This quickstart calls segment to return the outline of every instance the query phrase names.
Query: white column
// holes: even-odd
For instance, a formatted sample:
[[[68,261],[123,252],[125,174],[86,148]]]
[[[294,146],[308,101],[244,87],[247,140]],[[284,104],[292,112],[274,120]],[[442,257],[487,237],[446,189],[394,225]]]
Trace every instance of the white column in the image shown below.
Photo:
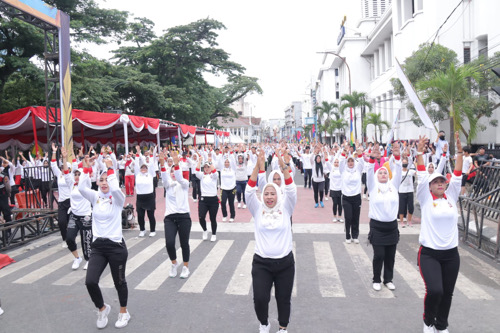
[[[392,65],[392,56],[391,51],[390,40],[388,39],[384,41],[385,60],[385,68],[387,69],[391,67]]]
[[[378,50],[379,50],[379,64],[380,72],[381,74],[386,71],[385,60],[385,54],[384,47],[385,46],[381,45]]]
[[[374,51],[374,79],[375,79],[380,75],[379,68],[379,57],[378,50]]]

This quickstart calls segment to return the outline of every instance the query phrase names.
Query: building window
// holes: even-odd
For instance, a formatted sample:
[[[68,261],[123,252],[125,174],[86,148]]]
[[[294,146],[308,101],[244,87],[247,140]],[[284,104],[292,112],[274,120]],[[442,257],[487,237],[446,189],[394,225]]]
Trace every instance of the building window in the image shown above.
[[[488,41],[487,36],[485,36],[478,40],[478,56],[479,58],[483,57],[486,59],[488,56]]]
[[[340,99],[340,92],[338,91],[336,91],[336,98],[337,100]]]
[[[464,64],[465,64],[469,63],[471,59],[470,52],[470,47],[465,47],[464,50]]]
[[[376,17],[378,16],[378,2],[377,0],[373,0],[373,16]]]
[[[337,68],[335,68],[335,76],[338,77],[339,75],[339,69]]]

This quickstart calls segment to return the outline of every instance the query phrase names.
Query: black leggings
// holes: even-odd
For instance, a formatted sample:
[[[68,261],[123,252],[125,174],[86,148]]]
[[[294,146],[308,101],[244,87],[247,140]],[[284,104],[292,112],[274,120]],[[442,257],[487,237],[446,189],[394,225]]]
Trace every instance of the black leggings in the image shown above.
[[[167,252],[171,261],[177,260],[176,253],[175,244],[177,233],[179,234],[179,238],[182,251],[183,261],[185,262],[189,262],[190,256],[190,252],[189,239],[192,223],[189,213],[182,214],[170,214],[164,218],[164,225],[166,245]]]
[[[307,186],[307,185],[309,179],[309,188],[311,188],[312,176],[312,169],[304,169],[304,188],[308,187]]]
[[[383,283],[385,284],[393,281],[393,274],[397,244],[391,245],[372,245],[374,252],[372,266],[373,264],[373,283],[381,283],[381,278],[382,266],[384,270],[383,277]]]
[[[346,235],[346,239],[351,239],[349,238],[357,239],[359,235],[359,222],[361,206],[361,196],[362,195],[358,194],[354,196],[348,196],[342,195],[342,205],[344,210],[345,224]]]
[[[201,190],[200,179],[197,178],[196,175],[193,174],[191,178],[192,186],[192,195],[193,199],[200,199],[201,197]]]
[[[67,233],[69,214],[67,213],[69,208],[71,207],[70,199],[67,199],[61,202],[58,202],[58,223],[63,241],[66,241],[67,237]]]
[[[275,291],[275,295],[278,311],[278,317],[279,325],[283,327],[287,327],[289,322],[291,310],[291,297],[293,286],[295,271],[295,263],[292,251],[286,257],[276,259],[263,258],[254,253],[252,265],[252,273],[254,304],[255,311],[258,319],[262,325],[268,325],[268,311],[271,294],[271,289],[274,282]]]
[[[324,189],[325,190],[323,191],[326,198],[328,196],[328,192],[330,185],[330,183],[329,174],[325,174],[324,176],[325,178]]]
[[[206,215],[208,211],[211,223],[211,227],[212,235],[216,235],[217,227],[217,222],[216,218],[218,210],[219,205],[217,196],[211,197],[202,197],[200,201],[198,207],[200,225],[205,232],[207,230],[206,221]]]
[[[368,193],[367,192],[366,179],[366,172],[363,172],[362,175],[361,181],[362,179],[362,185],[364,185],[363,195],[364,194]]]
[[[341,197],[342,195],[340,190],[338,191],[330,191],[330,196],[332,197],[333,205],[333,215],[336,216],[337,216],[337,210],[338,212],[338,216],[341,216],[342,214],[342,206]]]
[[[230,211],[230,218],[234,219],[235,217],[235,211],[234,202],[236,190],[236,188],[235,188],[231,190],[222,190],[221,203],[221,208],[223,217],[227,217],[227,210],[226,203],[228,200]]]
[[[460,258],[457,248],[446,250],[436,250],[421,246],[418,255],[418,263],[423,280],[426,287],[426,295],[424,301],[424,323],[428,326],[434,325],[437,330],[445,330],[448,326],[448,318],[455,284],[458,276],[460,265]]]
[[[325,181],[319,182],[312,181],[314,194],[314,198],[316,205],[318,202],[318,192],[319,194],[319,201],[323,202],[324,190]]]
[[[76,238],[79,232],[80,233],[82,250],[85,260],[89,261],[91,251],[92,235],[92,219],[91,215],[87,216],[77,216],[71,213],[69,220],[67,228],[67,232],[66,241],[69,250],[72,252],[77,250]]]
[[[154,216],[155,211],[153,210],[147,210],[147,211],[142,208],[138,206],[137,209],[138,221],[140,228],[141,232],[145,230],[145,212],[147,212],[148,217],[150,226],[150,230],[151,232],[155,232],[155,228],[156,224],[155,215]]]
[[[125,272],[128,252],[124,239],[119,243],[103,238],[98,238],[91,244],[91,253],[85,283],[90,296],[96,307],[100,309],[104,306],[104,300],[100,288],[98,284],[101,276],[108,263],[109,264],[114,284],[118,294],[119,302],[121,307],[126,307],[128,299],[128,289],[125,277]]]
[[[414,211],[414,206],[413,197],[414,193],[413,192],[410,192],[406,193],[399,193],[399,215],[402,215],[406,216],[407,212],[412,215]]]

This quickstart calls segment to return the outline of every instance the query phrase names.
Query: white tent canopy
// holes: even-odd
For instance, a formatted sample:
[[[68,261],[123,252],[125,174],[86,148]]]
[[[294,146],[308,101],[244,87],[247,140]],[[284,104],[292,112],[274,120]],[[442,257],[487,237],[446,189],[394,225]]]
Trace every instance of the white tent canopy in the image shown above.
[[[244,141],[238,136],[231,134],[230,133],[229,141],[231,144],[235,144],[244,143]]]

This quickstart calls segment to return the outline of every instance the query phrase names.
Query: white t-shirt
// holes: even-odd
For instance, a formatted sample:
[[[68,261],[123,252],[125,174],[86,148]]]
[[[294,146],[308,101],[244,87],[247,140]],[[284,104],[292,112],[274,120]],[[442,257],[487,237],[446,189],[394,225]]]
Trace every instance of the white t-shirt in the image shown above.
[[[473,162],[472,157],[470,156],[465,157],[465,155],[463,159],[463,164],[462,173],[468,173],[469,169]]]

